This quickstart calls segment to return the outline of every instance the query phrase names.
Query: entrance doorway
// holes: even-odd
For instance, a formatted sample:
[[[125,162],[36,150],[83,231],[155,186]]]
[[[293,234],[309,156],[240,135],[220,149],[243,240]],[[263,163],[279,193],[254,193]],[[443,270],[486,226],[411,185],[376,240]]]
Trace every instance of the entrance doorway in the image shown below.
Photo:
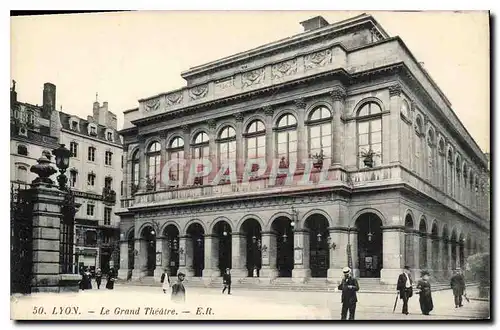
[[[132,229],[129,234],[128,239],[127,246],[128,244],[128,269],[127,280],[129,280],[132,276],[132,270],[134,269],[135,257],[134,250],[135,252],[135,247],[134,230]]]
[[[167,265],[170,276],[176,276],[179,266],[179,255],[178,251],[179,245],[179,229],[174,225],[170,224],[166,226],[164,231],[164,235],[167,241],[167,247],[169,250],[169,259],[164,262],[165,265]]]
[[[187,232],[190,237],[191,237],[193,249],[193,265],[194,277],[202,277],[202,273],[204,268],[204,231],[201,225],[197,223],[193,223],[188,227]]]
[[[229,224],[225,221],[220,221],[215,224],[213,231],[215,237],[218,250],[218,267],[221,277],[224,273],[227,268],[232,268],[231,260],[232,252],[232,247],[231,228]]]
[[[383,266],[382,260],[383,253],[382,226],[382,222],[376,214],[372,213],[365,213],[356,220],[356,225],[358,232],[358,268],[360,272],[360,277],[371,278],[380,278],[380,272]]]
[[[260,270],[262,266],[261,257],[261,248],[262,244],[261,237],[261,227],[258,221],[254,219],[248,219],[241,225],[241,230],[244,234],[246,238],[246,250],[247,256],[246,260],[247,274],[248,277],[253,277],[255,272],[256,277],[260,277]]]
[[[277,248],[277,268],[279,277],[291,277],[294,266],[294,249],[293,228],[291,225],[291,220],[285,217],[278,217],[272,224],[272,228],[277,234],[276,240]]]
[[[145,245],[146,255],[146,276],[153,276],[156,265],[156,237],[154,229],[150,226],[146,226],[142,231],[141,235],[144,241],[143,246]]]
[[[309,239],[310,261],[311,277],[317,277],[326,278],[329,266],[329,246],[328,239],[329,235],[328,228],[328,221],[322,214],[314,214],[306,219],[305,226],[309,231]]]

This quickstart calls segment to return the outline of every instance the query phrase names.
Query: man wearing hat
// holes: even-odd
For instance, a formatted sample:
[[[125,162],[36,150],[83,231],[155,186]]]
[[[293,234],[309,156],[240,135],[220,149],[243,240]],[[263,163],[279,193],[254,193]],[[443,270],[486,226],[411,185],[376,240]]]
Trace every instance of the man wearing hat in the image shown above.
[[[347,316],[347,312],[349,311],[349,320],[354,320],[357,300],[357,296],[356,292],[359,290],[359,286],[358,282],[352,275],[351,270],[348,266],[343,269],[344,278],[341,280],[340,284],[337,289],[342,291],[341,301],[342,303],[341,320],[346,320]]]
[[[223,284],[224,286],[222,291],[223,295],[226,290],[228,290],[228,295],[232,294],[231,293],[231,277],[230,270],[228,267],[223,275]]]
[[[182,282],[184,281],[185,275],[184,273],[180,272],[178,274],[178,278],[176,283],[172,285],[172,295],[171,297],[172,301],[179,302],[184,302],[185,300],[185,288]]]
[[[465,280],[459,268],[457,268],[453,277],[451,278],[450,283],[451,288],[453,291],[455,306],[455,308],[462,307],[462,297],[464,293],[465,289]]]
[[[405,266],[402,274],[400,274],[398,279],[397,286],[397,290],[399,291],[400,297],[403,301],[402,313],[408,316],[408,302],[409,298],[411,298],[413,294],[413,290],[412,285],[413,285],[413,281],[410,274],[410,268],[407,266]]]

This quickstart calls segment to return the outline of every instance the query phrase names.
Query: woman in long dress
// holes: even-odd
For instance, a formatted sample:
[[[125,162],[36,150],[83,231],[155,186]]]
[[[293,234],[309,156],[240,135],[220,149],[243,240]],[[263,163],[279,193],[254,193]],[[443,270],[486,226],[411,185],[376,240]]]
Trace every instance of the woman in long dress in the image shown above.
[[[427,271],[422,271],[422,278],[418,282],[417,287],[420,291],[419,292],[420,297],[419,299],[421,310],[423,315],[428,315],[433,309],[433,303],[431,291],[431,286],[429,280],[430,276]]]
[[[167,293],[170,289],[171,284],[170,280],[169,271],[167,267],[166,269],[165,267],[164,272],[161,277],[162,289],[164,293]]]
[[[110,289],[110,290],[114,289],[114,282],[116,278],[115,270],[112,266],[109,270],[107,278],[106,289]]]

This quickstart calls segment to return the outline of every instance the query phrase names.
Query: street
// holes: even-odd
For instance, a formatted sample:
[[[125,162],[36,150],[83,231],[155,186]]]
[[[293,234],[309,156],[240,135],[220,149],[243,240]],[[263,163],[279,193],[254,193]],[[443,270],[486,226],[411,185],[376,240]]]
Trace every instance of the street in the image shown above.
[[[22,296],[16,295],[11,297],[11,319],[94,319],[177,320],[181,319],[204,320],[339,320],[341,307],[339,292],[302,292],[280,291],[233,290],[231,295],[222,295],[218,289],[190,288],[186,283],[186,304],[175,304],[170,301],[170,294],[164,294],[160,287],[117,285],[114,290],[96,289],[81,291],[77,293],[63,293],[59,294],[43,293]],[[396,311],[392,312],[395,294],[359,293],[356,314],[356,320],[424,320],[483,319],[488,317],[489,302],[472,300],[461,308],[455,309],[451,290],[433,292],[434,310],[429,316],[421,315],[417,297],[410,298],[408,315],[401,314],[402,301],[398,300]]]

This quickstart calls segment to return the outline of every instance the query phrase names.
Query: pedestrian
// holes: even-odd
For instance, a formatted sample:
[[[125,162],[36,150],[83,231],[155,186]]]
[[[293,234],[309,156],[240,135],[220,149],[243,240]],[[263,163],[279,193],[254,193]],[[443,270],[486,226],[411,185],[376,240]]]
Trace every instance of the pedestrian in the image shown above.
[[[357,300],[357,296],[356,292],[359,290],[359,286],[358,282],[352,275],[351,269],[349,267],[345,267],[343,270],[344,277],[337,289],[342,291],[341,301],[342,303],[341,320],[346,320],[348,310],[349,312],[349,320],[354,320]]]
[[[421,271],[421,279],[418,281],[417,286],[419,297],[419,301],[421,310],[423,315],[428,315],[433,309],[433,302],[432,298],[430,280],[429,282],[430,276],[427,271]]]
[[[106,289],[113,290],[114,288],[114,283],[116,279],[116,275],[113,267],[111,267],[108,272],[106,287]]]
[[[165,268],[162,275],[161,276],[161,280],[163,292],[166,294],[168,289],[169,289],[171,285],[169,273],[167,268]]]
[[[89,268],[86,268],[84,273],[83,276],[82,280],[83,284],[83,290],[85,290],[92,289],[91,278],[92,278],[91,275]]]
[[[451,288],[453,291],[455,306],[455,308],[462,307],[462,296],[464,295],[465,289],[465,280],[462,274],[460,269],[456,269],[454,276],[451,278],[450,283]]]
[[[397,289],[399,292],[400,297],[403,301],[402,314],[408,315],[408,301],[413,295],[413,281],[411,277],[410,270],[409,266],[404,266],[403,273],[399,275],[397,283]]]
[[[171,297],[172,301],[177,302],[185,302],[185,288],[183,284],[184,278],[185,278],[185,274],[181,272],[179,273],[178,274],[178,278],[176,282],[172,286],[172,292]]]
[[[222,291],[223,295],[225,291],[227,288],[228,292],[228,295],[232,294],[231,293],[231,277],[230,270],[231,269],[227,268],[225,273],[223,275],[223,283],[224,287]]]
[[[100,268],[97,268],[95,276],[96,283],[97,285],[97,289],[100,289],[100,287],[102,280],[102,272]]]

